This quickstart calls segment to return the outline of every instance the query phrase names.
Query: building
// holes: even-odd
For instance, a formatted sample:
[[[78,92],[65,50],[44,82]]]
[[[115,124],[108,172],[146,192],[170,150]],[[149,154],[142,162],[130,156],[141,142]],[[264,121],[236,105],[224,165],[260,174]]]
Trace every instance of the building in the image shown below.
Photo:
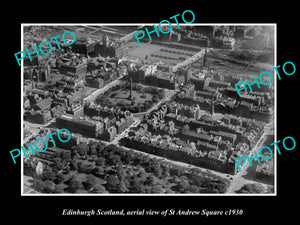
[[[159,70],[165,72],[169,72],[170,71],[170,67],[167,65],[162,64],[158,64],[157,66],[157,70]]]
[[[121,142],[121,144],[131,148],[137,149],[137,150],[156,155],[170,159],[202,167],[232,174],[236,173],[235,167],[236,167],[235,163],[228,162],[227,152],[223,151],[217,150],[217,146],[207,143],[199,141],[195,142],[184,141],[177,138],[172,138],[169,136],[152,135],[144,131],[139,130],[134,132],[133,132]]]
[[[49,91],[36,88],[35,89],[31,89],[29,93],[31,93],[33,95],[37,94],[37,95],[43,99],[49,96],[50,95]]]
[[[102,79],[104,81],[104,85],[105,85],[118,78],[118,72],[115,70],[109,69],[111,70],[104,71],[106,70],[100,70],[97,75],[97,77]]]
[[[230,83],[222,81],[212,80],[209,82],[209,87],[216,88],[214,89],[221,88],[226,88],[230,86]]]
[[[204,88],[204,83],[205,79],[204,78],[200,78],[193,76],[192,76],[189,81],[193,84],[195,85],[195,90],[203,90]]]
[[[49,98],[46,98],[40,101],[33,105],[33,108],[36,110],[50,110],[51,108],[52,103],[53,99],[51,97],[47,97]]]
[[[104,80],[96,76],[91,75],[87,75],[85,78],[86,84],[86,86],[94,88],[102,88],[104,85]]]
[[[103,131],[103,125],[101,122],[97,122],[90,120],[81,119],[69,114],[65,114],[55,119],[57,120],[56,121],[56,125],[59,129],[64,128],[68,129],[69,131],[74,133],[78,133],[82,135],[95,138],[99,136]]]
[[[110,127],[101,134],[100,137],[101,139],[109,142],[113,141],[114,139],[117,135],[117,131],[116,127],[112,126]]]
[[[23,97],[23,108],[25,109],[29,109],[30,107],[30,102],[28,98],[24,96]]]
[[[213,92],[203,91],[197,91],[196,94],[196,96],[198,96],[203,98],[212,99],[214,95],[214,93]]]
[[[256,180],[260,180],[269,184],[274,185],[274,172],[275,170],[274,165],[274,161],[272,158],[271,160],[265,161],[261,163],[257,164],[256,171],[254,179]]]
[[[41,110],[39,111],[26,111],[24,114],[24,120],[26,120],[33,123],[44,124],[45,124],[51,120],[52,119],[50,110]]]
[[[62,75],[63,74],[74,77],[78,77],[83,78],[87,71],[87,58],[80,57],[74,56],[66,56],[61,58],[59,69],[59,71]]]
[[[73,104],[67,108],[66,113],[69,114],[73,115],[74,116],[82,116],[83,114],[83,107],[80,103],[76,103],[74,104]]]
[[[239,99],[239,100],[244,101],[251,104],[251,103],[255,105],[256,106],[260,106],[262,102],[262,98],[258,96],[248,95],[250,94],[245,95],[247,94],[241,94],[240,98]]]
[[[181,88],[179,93],[178,96],[180,98],[189,98],[194,99],[196,95],[195,86],[194,84],[189,83],[187,84]]]
[[[73,43],[70,47],[72,48],[72,52],[81,54],[86,56],[87,54],[87,39],[82,37],[80,37],[76,39],[75,43]]]
[[[129,70],[128,73],[128,77],[132,78],[132,81],[136,83],[140,83],[144,84],[145,82],[145,71],[141,69],[132,69],[134,70]]]
[[[176,75],[183,76],[185,80],[185,82],[189,82],[189,81],[191,77],[191,69],[188,67],[179,67],[175,73]]]
[[[128,111],[125,111],[124,113],[124,117],[121,118],[115,122],[115,126],[116,128],[117,134],[120,134],[121,133],[131,125],[134,121],[132,114]]]
[[[233,145],[234,145],[237,138],[237,135],[232,133],[221,131],[210,131],[210,135],[211,134],[214,136],[219,136],[223,139],[222,140],[228,141]]]

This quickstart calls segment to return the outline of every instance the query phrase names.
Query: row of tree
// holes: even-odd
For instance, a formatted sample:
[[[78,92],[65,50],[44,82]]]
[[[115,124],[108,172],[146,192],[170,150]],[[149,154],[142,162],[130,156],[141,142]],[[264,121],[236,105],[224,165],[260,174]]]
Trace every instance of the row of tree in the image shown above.
[[[226,180],[198,169],[193,169],[181,167],[162,160],[158,160],[147,155],[130,150],[129,151],[114,145],[110,145],[106,147],[100,142],[91,142],[88,144],[82,143],[75,147],[67,153],[63,152],[56,155],[54,159],[55,163],[45,169],[43,174],[35,177],[34,185],[37,191],[49,193],[61,193],[65,192],[74,193],[172,193],[225,193],[230,182]],[[83,180],[80,174],[87,174]]]

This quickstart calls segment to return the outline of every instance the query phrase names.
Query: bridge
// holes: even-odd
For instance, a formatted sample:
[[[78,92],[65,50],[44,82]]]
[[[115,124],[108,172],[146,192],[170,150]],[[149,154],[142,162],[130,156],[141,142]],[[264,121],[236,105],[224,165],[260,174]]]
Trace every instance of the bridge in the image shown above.
[[[172,71],[174,72],[177,71],[178,68],[181,67],[188,65],[192,63],[196,60],[202,57],[205,53],[205,49],[202,49],[201,51],[192,56],[188,58],[184,61],[179,63],[176,65],[172,67]],[[210,48],[206,48],[207,52],[206,50],[207,54],[210,50]]]

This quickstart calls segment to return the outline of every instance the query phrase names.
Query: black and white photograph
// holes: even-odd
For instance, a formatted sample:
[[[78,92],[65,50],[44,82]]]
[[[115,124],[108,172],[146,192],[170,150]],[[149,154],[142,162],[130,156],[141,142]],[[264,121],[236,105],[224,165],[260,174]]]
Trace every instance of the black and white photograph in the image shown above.
[[[37,148],[23,154],[23,195],[66,194],[96,195],[107,194],[151,194],[177,195],[184,194],[207,195],[270,195],[275,194],[276,165],[271,154],[274,149],[264,149],[258,153],[261,147],[274,143],[274,123],[276,123],[275,90],[272,74],[258,77],[263,72],[275,67],[276,24],[216,24],[210,25],[192,24],[136,25],[90,24],[66,25],[55,24],[33,25],[23,24],[23,47],[28,54],[23,60],[23,145],[26,150],[33,146]],[[40,50],[39,55],[33,52],[38,45]],[[262,84],[254,82],[260,78]],[[58,132],[61,128],[69,131]],[[254,150],[260,157],[255,158]]]
[[[29,3],[25,6],[5,7],[2,30],[3,41],[2,112],[3,174],[3,220],[12,222],[20,217],[22,224],[84,224],[88,225],[105,224],[187,224],[191,225],[208,224],[270,224],[282,219],[296,221],[298,208],[292,204],[297,201],[297,175],[298,155],[296,142],[298,133],[297,86],[298,47],[295,5],[286,2],[265,4],[254,2],[182,2],[163,3],[145,2],[95,2],[78,2]]]

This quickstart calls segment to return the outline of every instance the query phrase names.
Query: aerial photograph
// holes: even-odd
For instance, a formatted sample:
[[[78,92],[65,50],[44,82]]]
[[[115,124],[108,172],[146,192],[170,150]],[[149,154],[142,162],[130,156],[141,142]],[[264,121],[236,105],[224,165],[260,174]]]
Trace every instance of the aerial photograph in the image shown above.
[[[269,161],[253,157],[263,146],[268,146],[275,141],[276,109],[276,86],[274,82],[259,87],[253,82],[262,73],[276,66],[276,25],[270,24],[181,24],[180,28],[166,25],[154,32],[154,24],[22,24],[22,50],[28,54],[22,61],[22,145],[26,150],[33,146],[46,151],[28,151],[22,157],[21,185],[22,195],[51,195],[55,196],[76,195],[212,195],[276,195],[276,161],[273,156]],[[245,87],[238,93],[235,84],[247,80],[253,85]],[[253,159],[237,166],[236,159],[247,155]],[[62,142],[69,137],[67,131],[55,136],[61,128],[70,131],[69,141]],[[270,155],[270,151],[261,151],[267,159]],[[42,138],[48,142],[35,141]]]

